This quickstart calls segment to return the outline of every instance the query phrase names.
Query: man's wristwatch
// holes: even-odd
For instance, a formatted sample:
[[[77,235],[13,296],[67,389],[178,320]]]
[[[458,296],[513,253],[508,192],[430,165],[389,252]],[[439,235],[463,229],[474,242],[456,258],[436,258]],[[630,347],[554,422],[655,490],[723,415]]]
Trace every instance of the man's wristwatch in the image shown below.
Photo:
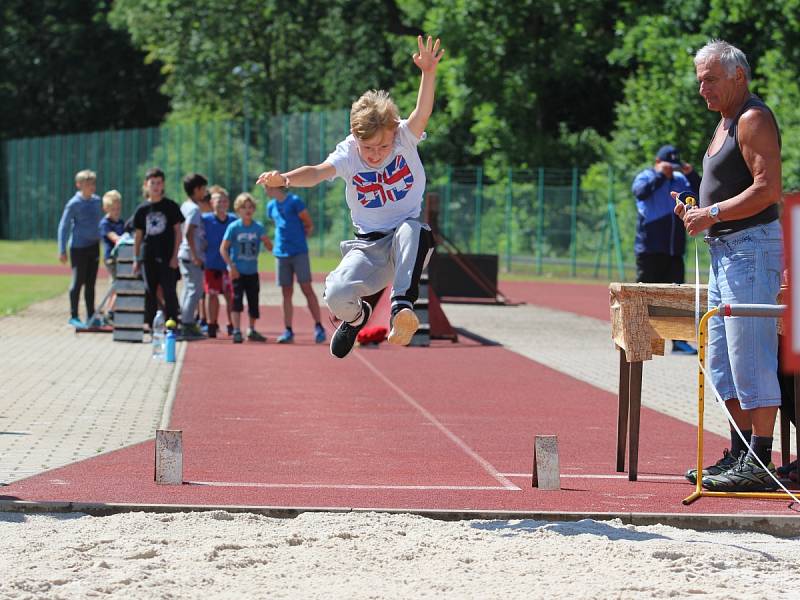
[[[717,204],[713,204],[709,209],[709,214],[711,217],[715,222],[721,222],[719,205]]]

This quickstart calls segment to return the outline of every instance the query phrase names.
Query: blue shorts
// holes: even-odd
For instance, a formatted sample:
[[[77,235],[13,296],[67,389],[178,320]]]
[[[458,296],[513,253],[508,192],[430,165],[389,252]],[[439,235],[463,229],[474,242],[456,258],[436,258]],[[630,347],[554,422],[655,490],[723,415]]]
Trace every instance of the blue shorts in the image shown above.
[[[781,405],[781,394],[777,376],[777,324],[775,319],[748,317],[715,317],[709,320],[708,355],[708,370],[712,382],[723,400],[738,398],[743,410]],[[777,221],[764,225],[758,225],[738,232],[718,237],[707,237],[711,258],[708,291],[708,307],[712,308],[724,304],[776,304],[783,267],[783,248],[781,224]]]
[[[286,287],[292,286],[295,276],[298,283],[302,284],[310,282],[312,278],[311,274],[309,253],[305,253],[286,257],[276,257],[276,281],[280,287]]]

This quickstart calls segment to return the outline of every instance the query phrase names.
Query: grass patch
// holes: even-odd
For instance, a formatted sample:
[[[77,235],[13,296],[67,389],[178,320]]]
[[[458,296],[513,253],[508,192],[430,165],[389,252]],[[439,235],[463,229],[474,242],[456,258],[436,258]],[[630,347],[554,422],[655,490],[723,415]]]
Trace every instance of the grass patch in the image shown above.
[[[59,264],[58,259],[58,249],[57,242],[53,240],[36,240],[18,241],[0,240],[0,264],[18,264],[55,265]]]
[[[54,297],[64,293],[69,287],[70,278],[66,276],[36,275],[18,275],[0,274],[0,316],[10,315],[20,311],[34,303]],[[68,307],[65,305],[65,313],[68,317]]]

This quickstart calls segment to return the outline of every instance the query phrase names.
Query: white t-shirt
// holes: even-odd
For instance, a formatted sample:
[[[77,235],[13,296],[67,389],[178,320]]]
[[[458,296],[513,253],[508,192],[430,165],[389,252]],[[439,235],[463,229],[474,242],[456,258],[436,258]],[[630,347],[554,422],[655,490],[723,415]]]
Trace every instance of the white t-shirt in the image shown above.
[[[417,218],[421,211],[426,182],[425,172],[417,150],[418,143],[426,138],[425,134],[419,139],[409,130],[407,120],[402,120],[398,127],[393,150],[384,165],[378,168],[368,166],[359,155],[356,140],[352,134],[340,143],[325,161],[336,169],[336,176],[344,179],[346,186],[346,200],[351,212],[352,222],[358,233],[367,233],[394,229],[408,218]]]

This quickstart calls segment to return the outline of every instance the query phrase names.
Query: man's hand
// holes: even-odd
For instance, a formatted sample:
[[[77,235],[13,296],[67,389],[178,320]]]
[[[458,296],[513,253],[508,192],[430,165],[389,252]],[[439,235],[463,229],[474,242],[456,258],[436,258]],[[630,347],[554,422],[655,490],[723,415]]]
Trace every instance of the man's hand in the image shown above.
[[[275,170],[273,171],[265,172],[259,175],[256,184],[264,186],[266,188],[270,187],[277,188],[281,188],[288,187],[289,181],[287,177],[281,175],[279,171]]]
[[[228,268],[230,275],[231,280],[235,280],[239,278],[240,274],[235,264],[230,264]]]
[[[139,275],[141,270],[140,263],[138,259],[134,259],[133,264],[133,273],[134,277]]]
[[[174,269],[178,269],[178,260],[177,256],[173,256],[170,260],[169,265],[170,268]]]
[[[716,221],[710,216],[708,208],[688,207],[682,202],[677,201],[678,196],[678,192],[671,192],[672,197],[676,200],[676,205],[673,212],[682,220],[688,234],[692,236],[698,235],[710,227]]]
[[[694,170],[691,164],[689,163],[684,162],[681,167],[681,171],[684,175],[688,175],[689,174]]]
[[[195,256],[192,260],[192,262],[195,266],[203,268],[203,262],[199,257]]]
[[[63,253],[59,255],[59,260],[61,264],[66,264],[68,259],[67,254],[65,253]]]
[[[440,39],[436,38],[435,43],[429,35],[426,42],[423,46],[423,40],[422,36],[418,36],[418,45],[419,51],[413,55],[413,60],[417,67],[424,73],[431,73],[435,72],[444,53],[444,49],[440,49]]]

